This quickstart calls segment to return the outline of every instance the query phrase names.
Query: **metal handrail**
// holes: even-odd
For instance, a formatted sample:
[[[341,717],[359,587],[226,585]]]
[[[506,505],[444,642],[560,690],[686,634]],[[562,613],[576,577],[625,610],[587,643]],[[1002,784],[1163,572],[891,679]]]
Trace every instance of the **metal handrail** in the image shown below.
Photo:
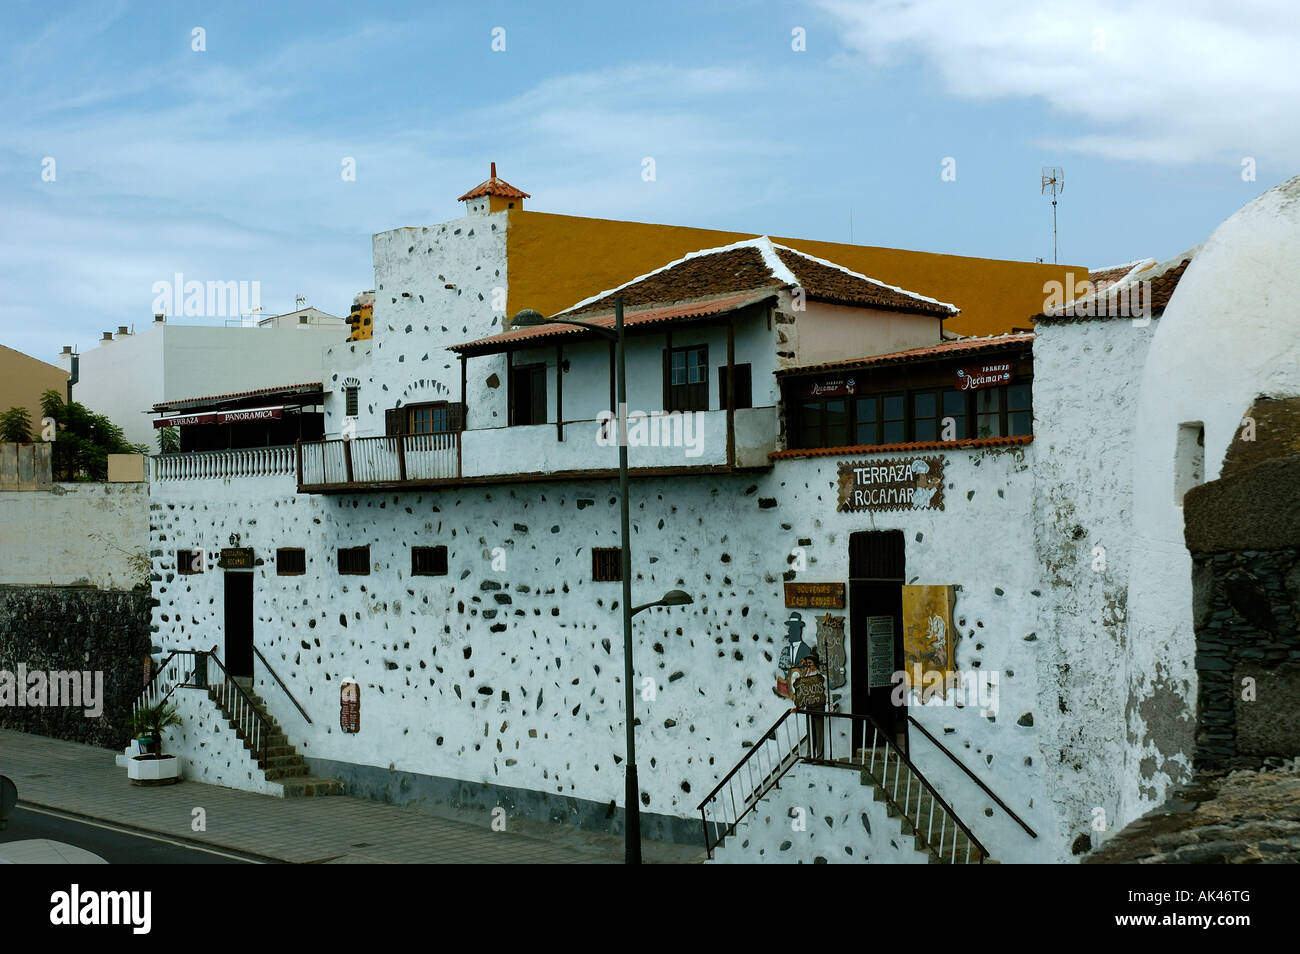
[[[909,715],[908,722],[917,728],[939,749],[969,777],[1000,807],[1032,837],[1037,838],[1037,833],[1015,812],[963,763],[924,727]]]
[[[274,678],[276,682],[301,714],[308,724],[312,723],[310,716],[292,693],[272,666],[258,648],[254,644],[253,649],[255,654],[267,670]]]
[[[217,655],[215,644],[213,649],[205,653],[209,660],[215,663],[224,677],[223,686],[227,694],[222,700],[223,707],[230,708],[229,689],[233,688],[239,697],[239,701],[230,714],[235,723],[237,732],[246,736],[255,758],[259,762],[266,758],[267,740],[272,733],[270,722],[260,711],[249,696],[230,674]],[[250,712],[256,725],[257,731],[251,733],[243,727],[242,720]]]
[[[707,854],[712,857],[713,848],[736,830],[740,823],[758,804],[767,791],[778,785],[780,780],[799,759],[798,752],[809,737],[807,733],[796,739],[788,751],[778,757],[775,765],[770,765],[756,783],[751,770],[747,783],[751,790],[741,797],[741,809],[735,805],[735,793],[730,787],[731,780],[761,752],[766,751],[764,743],[777,740],[777,729],[799,710],[792,709],[786,711],[750,748],[748,752],[699,804]],[[722,823],[714,822],[715,827],[721,825],[723,831],[715,838],[711,838],[708,807],[717,797],[727,787],[731,800],[731,821],[727,821],[724,807]]]
[[[900,763],[906,766],[909,772],[930,795],[933,803],[937,803],[967,837],[969,843],[976,848],[982,862],[990,854],[947,802],[942,799],[934,788],[896,743],[889,738],[889,733],[868,714],[841,713],[821,710],[798,710],[809,717],[810,723],[812,717],[845,718],[851,721],[857,720],[870,725],[884,742],[887,750],[892,752]],[[886,800],[905,818],[912,824],[915,832],[920,833],[919,815],[920,795],[918,791],[918,819],[910,817],[910,776],[904,805],[899,805],[894,797],[897,793],[897,772],[892,793],[888,788],[888,753],[880,786]],[[809,758],[805,760],[815,764],[840,764],[829,758]],[[866,765],[864,733],[864,755],[860,764]],[[828,750],[831,741],[828,737],[827,742]],[[874,741],[872,748],[874,765]]]

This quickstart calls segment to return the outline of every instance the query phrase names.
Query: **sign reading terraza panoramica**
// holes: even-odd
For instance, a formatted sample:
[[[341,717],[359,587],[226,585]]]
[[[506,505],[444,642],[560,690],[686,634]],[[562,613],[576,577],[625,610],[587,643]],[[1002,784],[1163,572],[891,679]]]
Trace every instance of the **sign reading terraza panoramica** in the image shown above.
[[[945,461],[943,454],[931,457],[913,457],[841,462],[838,468],[838,512],[848,512],[893,510],[944,509],[943,492],[943,473]]]

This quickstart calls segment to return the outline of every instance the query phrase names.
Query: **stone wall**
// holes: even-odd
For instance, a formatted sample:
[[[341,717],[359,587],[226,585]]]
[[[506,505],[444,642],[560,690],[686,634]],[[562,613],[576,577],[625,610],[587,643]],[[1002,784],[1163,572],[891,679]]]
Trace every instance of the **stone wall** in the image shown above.
[[[1211,768],[1257,765],[1262,758],[1300,755],[1300,727],[1294,712],[1300,697],[1300,454],[1239,468],[1229,475],[1187,493],[1186,536],[1193,558],[1194,623],[1196,635],[1196,664],[1200,682],[1197,740],[1197,766]]]
[[[23,707],[0,705],[0,727],[121,750],[128,739],[130,708],[143,686],[143,660],[150,650],[150,598],[149,594],[64,587],[0,586],[0,672],[16,673],[21,663],[29,672],[70,671],[103,673],[102,715],[88,719],[80,706]]]

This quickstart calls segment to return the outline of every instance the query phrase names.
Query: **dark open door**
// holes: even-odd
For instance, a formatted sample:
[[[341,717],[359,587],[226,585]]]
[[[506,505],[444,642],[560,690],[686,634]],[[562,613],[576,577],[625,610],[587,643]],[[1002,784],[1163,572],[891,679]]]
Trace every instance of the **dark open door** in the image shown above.
[[[224,662],[231,676],[253,676],[253,638],[254,626],[253,603],[253,573],[243,572],[226,572],[224,576],[225,586],[225,643]]]
[[[907,704],[906,693],[898,703],[893,674],[903,669],[902,587],[905,582],[904,538],[902,530],[854,532],[850,536],[850,581],[849,585],[851,684],[854,711],[870,715],[906,753],[907,749]],[[855,747],[862,744],[861,738],[854,738]]]

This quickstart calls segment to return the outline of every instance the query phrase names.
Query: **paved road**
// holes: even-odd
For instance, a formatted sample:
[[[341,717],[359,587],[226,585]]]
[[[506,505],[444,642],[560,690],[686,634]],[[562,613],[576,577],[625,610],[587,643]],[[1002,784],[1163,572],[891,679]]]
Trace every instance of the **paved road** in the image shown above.
[[[192,847],[170,840],[141,834],[101,823],[88,823],[44,810],[16,807],[8,818],[8,829],[0,832],[0,858],[4,843],[44,839],[75,846],[91,852],[112,864],[235,864],[248,862],[229,853]]]

